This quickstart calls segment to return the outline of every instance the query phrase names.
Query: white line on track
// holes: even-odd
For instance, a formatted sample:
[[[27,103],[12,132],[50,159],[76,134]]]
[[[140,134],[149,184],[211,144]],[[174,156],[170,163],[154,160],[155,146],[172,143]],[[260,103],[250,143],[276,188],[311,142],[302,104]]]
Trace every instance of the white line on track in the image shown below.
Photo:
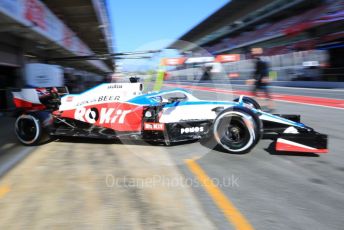
[[[272,88],[290,89],[295,90],[303,90],[318,91],[322,91],[339,92],[344,92],[344,89],[331,89],[313,88],[309,88],[297,87],[293,87],[275,86],[269,86]],[[250,86],[239,84],[232,84],[228,82],[229,83],[211,83],[199,82],[196,84],[204,84],[221,85],[237,86],[242,87],[248,87]]]
[[[299,104],[311,106],[322,107],[327,108],[340,110],[344,110],[344,108],[333,107],[329,106],[322,105],[310,104],[300,102],[296,102],[284,100],[274,99],[274,101],[277,101],[286,103],[290,103]]]
[[[16,144],[13,143],[7,143],[3,145],[0,149],[3,151],[7,150],[11,148]]]
[[[18,163],[24,158],[32,151],[36,148],[34,147],[26,147],[22,149],[14,154],[13,154],[14,156],[9,158],[7,161],[2,163],[0,169],[0,177],[8,171]]]
[[[329,106],[313,104],[304,103],[300,102],[291,101],[278,99],[274,99],[274,101],[277,101],[287,103],[301,104],[303,105],[314,106],[328,108],[340,110],[344,110],[344,108],[333,107]],[[193,90],[199,91],[203,92],[214,93],[220,93],[218,92],[210,91],[198,89],[190,89]],[[166,86],[169,87],[174,87],[172,86]],[[230,93],[231,95],[231,92],[227,92]],[[302,96],[304,95],[299,95]],[[331,99],[333,98],[328,98]],[[188,86],[187,84],[186,86]],[[217,89],[216,87],[215,89]]]

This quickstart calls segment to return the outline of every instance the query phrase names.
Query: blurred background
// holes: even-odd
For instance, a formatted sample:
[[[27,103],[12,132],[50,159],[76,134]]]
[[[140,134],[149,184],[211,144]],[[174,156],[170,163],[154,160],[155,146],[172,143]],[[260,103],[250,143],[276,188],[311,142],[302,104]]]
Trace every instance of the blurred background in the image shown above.
[[[232,80],[240,80],[250,78],[254,67],[252,61],[252,50],[263,57],[270,65],[270,79],[276,81],[317,81],[322,83],[311,82],[288,84],[306,87],[329,87],[338,85],[324,82],[343,82],[344,77],[343,66],[343,1],[282,1],[257,1],[249,3],[245,1],[231,1],[179,38],[193,43],[193,47],[180,45],[178,40],[168,47],[182,50],[189,55],[193,55],[193,49],[198,46],[203,47],[215,56],[225,54],[234,54],[233,58],[226,59],[220,56],[217,61],[222,62],[225,71]],[[188,69],[193,68],[194,63],[186,61],[180,69]],[[183,71],[179,73],[175,71],[172,75],[184,75]]]
[[[261,0],[252,2],[232,0],[221,5],[216,11],[199,21],[192,27],[180,36],[161,44],[152,43],[151,48],[160,49],[176,50],[170,58],[182,58],[180,63],[171,65],[167,74],[170,80],[201,80],[205,68],[213,74],[209,80],[221,81],[230,79],[232,83],[241,84],[251,77],[254,67],[252,60],[252,50],[259,53],[270,66],[269,76],[274,85],[324,88],[343,87],[344,76],[343,67],[343,2],[334,0]],[[98,84],[129,73],[139,75],[149,75],[156,72],[162,56],[134,57],[136,60],[129,61],[115,60],[131,58],[127,56],[120,58],[120,52],[141,51],[136,48],[129,50],[123,50],[124,46],[116,50],[115,35],[116,15],[122,10],[112,1],[105,1],[3,0],[0,4],[0,40],[0,84],[1,112],[7,111],[13,108],[9,91],[12,88],[28,87],[60,86],[65,85],[69,87],[70,92],[79,92]],[[139,27],[138,19],[141,15],[135,16],[135,12],[127,15],[138,25],[129,32],[135,32]],[[155,25],[146,24],[148,31],[152,30],[159,34],[160,28],[151,28]],[[182,27],[179,21],[174,23],[174,27]],[[135,34],[120,34],[120,36],[135,36]],[[153,19],[154,15],[141,14]],[[119,21],[120,26],[125,26],[125,22]],[[201,48],[208,52],[196,52]],[[146,40],[142,39],[141,48]],[[188,9],[189,14],[192,15],[192,10]],[[215,74],[223,71],[226,74]],[[151,60],[137,60],[143,58]]]

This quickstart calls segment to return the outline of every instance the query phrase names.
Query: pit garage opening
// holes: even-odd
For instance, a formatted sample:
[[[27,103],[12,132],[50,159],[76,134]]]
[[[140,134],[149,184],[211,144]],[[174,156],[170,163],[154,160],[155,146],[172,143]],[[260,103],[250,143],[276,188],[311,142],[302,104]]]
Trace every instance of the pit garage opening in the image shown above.
[[[12,102],[12,98],[10,90],[18,86],[19,76],[20,73],[19,56],[14,48],[2,46],[0,42],[0,115],[14,107]]]

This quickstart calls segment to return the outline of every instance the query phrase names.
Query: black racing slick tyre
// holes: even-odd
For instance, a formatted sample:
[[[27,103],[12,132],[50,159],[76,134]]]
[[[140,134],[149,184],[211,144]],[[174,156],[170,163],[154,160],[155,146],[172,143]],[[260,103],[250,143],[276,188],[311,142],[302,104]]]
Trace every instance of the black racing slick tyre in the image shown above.
[[[262,126],[261,122],[257,116],[253,112],[246,108],[238,108],[234,108],[226,109],[219,114],[214,121],[213,126],[213,137],[218,146],[227,152],[237,154],[243,154],[248,152],[257,144],[260,139],[261,135],[261,130]]]
[[[243,103],[249,105],[249,106],[258,110],[261,110],[261,107],[257,101],[250,97],[243,96],[241,100],[242,100]],[[240,100],[240,98],[238,98],[234,99],[235,102],[239,102]]]
[[[23,114],[19,116],[18,116],[15,123],[15,133],[17,137],[18,140],[24,145],[32,146],[40,144],[43,140],[47,138],[48,135],[42,127],[41,122],[38,118],[31,114]]]

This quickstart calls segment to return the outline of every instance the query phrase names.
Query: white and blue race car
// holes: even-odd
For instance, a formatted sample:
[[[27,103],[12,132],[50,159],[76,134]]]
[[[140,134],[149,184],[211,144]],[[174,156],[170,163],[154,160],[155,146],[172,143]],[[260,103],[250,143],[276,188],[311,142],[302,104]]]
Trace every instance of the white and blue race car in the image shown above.
[[[268,137],[274,139],[275,151],[327,153],[327,136],[316,132],[311,128],[301,123],[299,115],[275,115],[261,111],[258,103],[251,98],[242,96],[233,101],[216,101],[200,100],[188,92],[182,89],[175,89],[143,94],[143,85],[139,83],[105,83],[80,94],[69,94],[65,88],[27,88],[13,93],[15,105],[19,109],[15,126],[15,130],[19,141],[25,145],[38,145],[45,137],[60,136],[72,136],[117,139],[140,139],[152,143],[164,143],[168,145],[179,142],[202,139],[211,139],[220,148],[231,153],[245,153],[250,151],[258,142],[261,138]]]

